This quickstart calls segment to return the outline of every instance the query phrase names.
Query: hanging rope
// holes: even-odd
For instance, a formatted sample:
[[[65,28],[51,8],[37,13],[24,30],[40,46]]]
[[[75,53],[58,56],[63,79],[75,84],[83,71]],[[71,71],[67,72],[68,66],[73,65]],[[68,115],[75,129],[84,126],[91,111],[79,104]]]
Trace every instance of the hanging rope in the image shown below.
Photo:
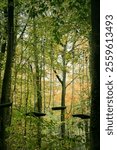
[[[52,97],[52,68],[50,68],[50,73],[49,78],[50,76],[49,89],[50,93],[49,94],[49,99],[48,108],[50,108]]]
[[[75,70],[74,64],[75,66],[74,62],[75,54],[74,49],[73,47],[72,54],[72,80],[71,81],[66,87],[71,84],[72,84],[71,91],[71,100],[70,109],[68,113],[67,111],[68,116],[71,112],[73,114],[74,100],[74,90],[75,92],[74,83],[75,78],[74,73],[74,68]],[[77,77],[76,76],[76,78],[77,78]]]
[[[45,103],[46,103],[45,98],[46,100],[45,93],[45,53],[44,46],[45,42],[44,39],[42,39],[41,44],[40,60],[40,62],[38,62],[38,61],[37,54],[38,54],[36,50],[37,50],[36,48],[34,52],[35,60],[36,76],[34,79],[34,85],[37,85],[36,86],[36,101],[35,99],[34,97],[34,111],[35,112],[29,112],[25,114],[28,116],[38,117],[41,118],[39,117],[47,115],[45,113],[46,106]],[[34,87],[34,96],[35,98],[35,90],[35,86]],[[42,112],[42,108],[43,110],[45,112]],[[38,63],[39,63],[40,66],[38,66]],[[32,65],[31,68],[32,70]]]
[[[44,113],[46,108],[45,102],[46,103],[45,99],[46,101],[45,92],[45,39],[43,37],[42,41],[41,45],[42,44],[41,46],[42,52],[41,51],[42,55],[42,62],[43,66],[42,64],[43,76],[43,99],[44,103],[43,101],[44,105]]]
[[[73,82],[72,83],[72,95],[71,106],[71,110],[73,110],[72,107],[73,109],[74,99],[74,89],[75,91],[74,86],[74,79],[73,81],[74,77],[74,67],[75,69],[74,64],[74,59],[75,53],[73,48],[72,57],[72,78]]]
[[[84,79],[85,75],[86,71],[85,73],[86,69],[85,71],[86,67],[85,69],[85,62],[86,64],[85,60],[86,62],[85,57],[86,59],[85,55],[85,51],[82,51],[81,54],[81,56],[79,60],[79,69],[80,83],[79,82],[80,85],[79,96],[80,94],[79,98],[82,110],[81,109],[81,113],[75,113],[75,108],[73,108],[73,115],[71,116],[76,117],[78,117],[82,119],[88,119],[91,117],[89,115],[83,114],[85,113],[83,109],[84,105],[83,103],[85,99],[84,95],[85,97],[84,93],[85,95],[85,82],[84,81],[85,77]]]
[[[20,99],[20,108],[22,106],[22,102],[23,88],[22,89],[23,81],[23,67],[21,67],[21,76],[20,81],[21,79],[20,84],[21,89],[19,90],[21,90]],[[21,55],[20,62],[22,62],[23,58],[23,44],[24,46],[23,39],[23,35],[22,37],[21,40],[22,38],[21,49]]]
[[[53,84],[52,85],[53,89],[51,90],[53,91],[52,95],[53,107],[55,106],[55,102],[54,104],[55,98],[54,100],[55,94],[55,76],[53,71],[52,78]]]
[[[50,109],[51,102],[53,99],[53,95],[52,90],[53,92],[53,85],[52,87],[53,83],[53,66],[52,68],[53,64],[53,50],[52,45],[51,43],[50,57],[50,65],[49,78],[50,79],[49,82],[49,98],[48,107],[46,107]]]

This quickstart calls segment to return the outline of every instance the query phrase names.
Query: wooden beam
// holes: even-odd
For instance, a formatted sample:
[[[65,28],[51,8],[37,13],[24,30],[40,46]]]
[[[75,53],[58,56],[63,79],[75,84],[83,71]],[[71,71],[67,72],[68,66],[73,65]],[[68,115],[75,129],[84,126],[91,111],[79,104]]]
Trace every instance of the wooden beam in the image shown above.
[[[12,106],[12,102],[10,103],[8,103],[0,104],[0,108],[8,107]]]
[[[90,116],[85,114],[74,114],[71,116],[76,117],[83,119],[90,119]]]

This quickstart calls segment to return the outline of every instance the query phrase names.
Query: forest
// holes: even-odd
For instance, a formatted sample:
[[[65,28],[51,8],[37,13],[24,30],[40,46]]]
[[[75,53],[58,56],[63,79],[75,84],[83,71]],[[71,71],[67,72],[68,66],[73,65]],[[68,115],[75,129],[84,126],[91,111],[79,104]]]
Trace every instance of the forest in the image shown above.
[[[27,0],[4,0],[0,2],[0,81],[0,150],[100,150],[100,9],[100,4],[98,0]]]

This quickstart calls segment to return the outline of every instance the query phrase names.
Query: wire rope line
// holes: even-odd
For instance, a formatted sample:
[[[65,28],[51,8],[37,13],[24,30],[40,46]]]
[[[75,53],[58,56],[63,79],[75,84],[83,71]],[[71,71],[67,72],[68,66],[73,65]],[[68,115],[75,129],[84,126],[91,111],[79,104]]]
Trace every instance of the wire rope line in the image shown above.
[[[46,100],[45,91],[46,93],[45,88],[45,60],[46,62],[45,57],[45,39],[43,38],[41,42],[42,42],[41,45],[41,51],[42,63],[43,77],[43,99],[44,109],[44,113],[46,108],[45,102],[46,104]]]
[[[53,108],[55,104],[54,100],[55,90],[55,77],[53,69],[54,69],[54,50],[51,42],[51,52],[50,56],[51,64],[51,79],[52,83],[51,81],[52,91],[52,102]]]
[[[51,43],[50,57],[50,65],[49,69],[50,67],[49,72],[49,98],[48,107],[46,108],[50,108],[51,103],[53,99],[53,92],[52,94],[53,90],[53,50],[52,45]]]
[[[75,82],[74,83],[75,75],[74,77],[75,69],[75,62],[74,64],[75,56],[75,52],[73,47],[72,54],[72,60],[71,65],[72,69],[71,74],[72,72],[72,81],[70,82],[71,86],[71,101],[69,113],[68,111],[67,114],[73,113],[74,101],[74,95],[75,87],[74,89],[75,84],[74,86]],[[66,86],[67,87],[69,84]]]
[[[50,72],[49,77],[50,77],[49,88],[49,99],[48,108],[50,108],[52,97],[52,68],[50,68]]]
[[[86,69],[86,80],[87,86],[86,84],[87,90],[87,102],[89,99],[89,106],[87,103],[87,111],[86,109],[87,113],[89,108],[90,102],[90,94],[91,96],[90,89],[90,85],[89,72],[89,61],[88,56],[85,57]]]

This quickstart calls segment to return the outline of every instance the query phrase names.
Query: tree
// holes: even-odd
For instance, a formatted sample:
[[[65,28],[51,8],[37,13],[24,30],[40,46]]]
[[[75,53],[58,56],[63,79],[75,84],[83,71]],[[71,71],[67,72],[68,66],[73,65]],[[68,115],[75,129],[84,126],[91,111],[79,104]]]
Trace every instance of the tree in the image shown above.
[[[37,102],[37,108],[39,113],[42,113],[42,82],[41,84],[42,80],[42,65],[40,60],[38,60],[42,58],[39,58],[38,52],[37,49],[38,49],[37,46],[38,42],[37,44],[36,33],[36,25],[35,16],[33,19],[33,26],[34,42],[34,55],[35,63],[36,81],[36,86]],[[41,147],[41,135],[42,137],[41,133],[42,135],[41,130],[41,124],[42,118],[39,117],[39,121],[37,125],[38,131],[38,144],[40,149]],[[40,65],[39,63],[40,61]]]
[[[90,130],[91,140],[90,147],[91,145],[91,150],[99,150],[100,148],[100,8],[100,1],[96,0],[92,0],[91,3],[91,13],[92,29],[92,33],[91,50],[91,58],[90,62],[91,74],[92,83],[91,88],[91,97],[92,95],[91,102],[91,115]]]
[[[54,71],[56,75],[56,76],[60,82],[62,87],[61,98],[61,106],[64,107],[65,106],[65,102],[66,90],[66,55],[67,47],[67,43],[64,45],[63,45],[62,49],[63,47],[61,58],[62,56],[62,79],[60,78],[56,72],[56,70],[54,70]],[[65,135],[65,109],[62,109],[61,112],[61,137],[64,137]]]
[[[12,62],[14,54],[14,1],[12,0],[8,0],[8,41],[7,54],[5,70],[4,75],[2,87],[1,102],[1,104],[10,103],[10,98],[11,86],[11,82]],[[0,145],[0,149],[5,150],[7,150],[7,144],[5,143],[6,135],[5,129],[6,127],[10,122],[10,109],[8,107],[4,108],[4,107],[0,109],[0,143],[1,141]]]
[[[1,44],[0,51],[0,96],[1,94],[2,79],[2,72],[3,64],[4,56],[6,49],[7,35],[7,18],[8,18],[7,14],[8,14],[7,10],[7,6],[5,6],[2,11],[3,11],[3,15],[2,12],[0,17],[2,21],[0,24],[1,25],[1,29],[2,29],[0,33],[0,46]],[[2,31],[3,29],[3,33]]]

